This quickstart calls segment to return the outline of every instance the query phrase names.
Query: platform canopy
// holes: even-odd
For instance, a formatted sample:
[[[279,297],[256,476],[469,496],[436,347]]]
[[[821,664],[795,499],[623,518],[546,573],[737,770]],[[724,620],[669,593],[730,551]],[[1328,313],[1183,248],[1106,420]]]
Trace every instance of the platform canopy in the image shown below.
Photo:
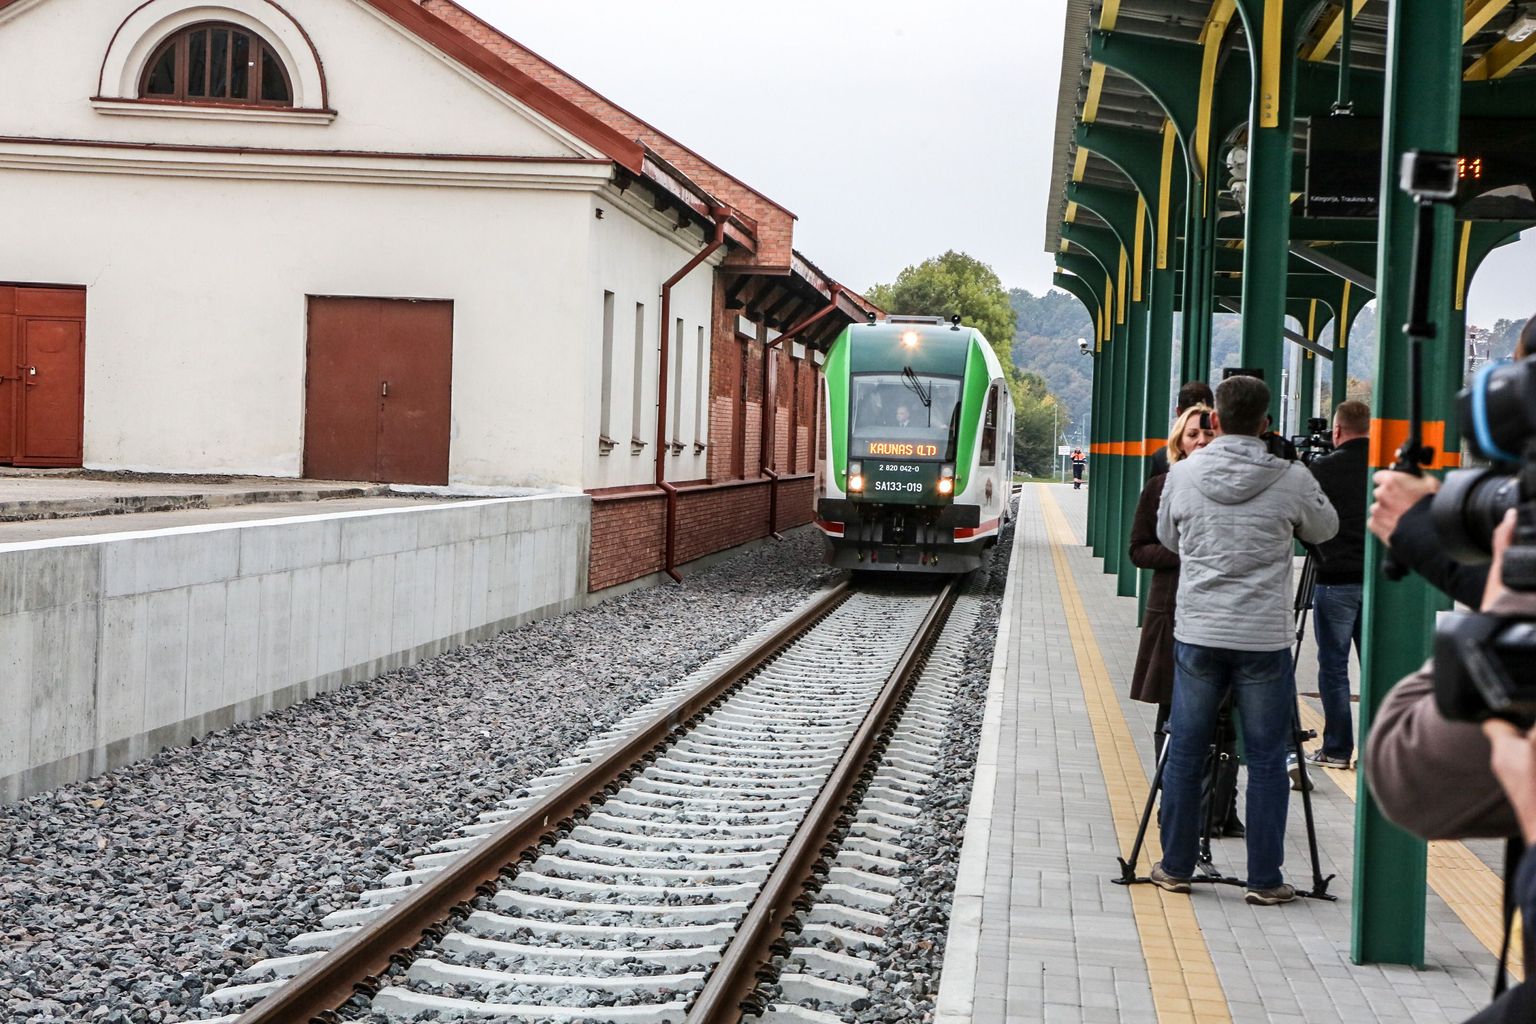
[[[1095,324],[1089,541],[1128,596],[1147,584],[1123,552],[1149,457],[1168,431],[1173,383],[1215,379],[1211,350],[1214,313],[1241,312],[1239,364],[1271,384],[1273,422],[1301,423],[1316,410],[1318,361],[1327,363],[1333,404],[1348,391],[1350,327],[1363,306],[1375,301],[1377,325],[1370,462],[1390,467],[1409,430],[1411,344],[1402,332],[1412,295],[1417,206],[1397,185],[1403,154],[1419,150],[1452,156],[1456,195],[1422,217],[1431,257],[1426,293],[1435,335],[1423,345],[1423,442],[1433,449],[1423,468],[1434,473],[1458,466],[1461,447],[1453,401],[1467,370],[1465,295],[1484,257],[1536,222],[1536,8],[1501,0],[1067,0],[1050,191],[1042,242],[1057,258],[1056,284],[1082,300]],[[1361,789],[1354,955],[1362,961],[1419,963],[1423,955],[1423,845],[1388,825]],[[1379,583],[1380,545],[1370,540],[1367,552],[1361,728],[1365,732],[1386,689],[1421,663],[1443,598],[1420,582]]]

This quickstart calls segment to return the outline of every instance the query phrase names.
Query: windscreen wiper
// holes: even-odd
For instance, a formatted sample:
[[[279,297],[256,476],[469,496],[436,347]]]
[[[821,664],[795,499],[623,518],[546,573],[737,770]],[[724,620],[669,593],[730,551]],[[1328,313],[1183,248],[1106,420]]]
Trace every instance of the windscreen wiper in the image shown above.
[[[910,366],[904,368],[902,375],[905,386],[915,393],[926,409],[931,407],[931,399],[932,389],[931,385],[925,386]]]

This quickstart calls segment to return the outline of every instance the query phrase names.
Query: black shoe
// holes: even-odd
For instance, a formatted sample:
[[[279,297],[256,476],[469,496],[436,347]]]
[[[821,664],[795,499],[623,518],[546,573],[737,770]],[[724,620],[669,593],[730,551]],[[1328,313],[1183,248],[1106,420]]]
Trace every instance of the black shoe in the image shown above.
[[[1245,838],[1246,834],[1246,830],[1244,824],[1235,816],[1230,818],[1221,826],[1220,830],[1221,834],[1228,838]]]

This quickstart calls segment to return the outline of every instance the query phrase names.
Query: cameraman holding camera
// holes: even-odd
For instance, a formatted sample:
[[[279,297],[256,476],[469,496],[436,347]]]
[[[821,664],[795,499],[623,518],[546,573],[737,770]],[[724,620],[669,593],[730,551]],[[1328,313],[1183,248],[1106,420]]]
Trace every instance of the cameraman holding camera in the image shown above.
[[[1205,449],[1171,467],[1158,513],[1157,537],[1181,562],[1175,628],[1175,682],[1164,781],[1162,827],[1164,858],[1151,869],[1151,881],[1169,892],[1189,893],[1197,859],[1201,781],[1216,719],[1229,693],[1235,700],[1248,757],[1247,816],[1247,902],[1261,906],[1294,901],[1297,891],[1283,881],[1281,870],[1289,795],[1285,755],[1292,736],[1295,693],[1292,665],[1292,538],[1314,545],[1334,537],[1338,523],[1335,511],[1306,467],[1269,455],[1259,436],[1266,425],[1271,391],[1260,378],[1233,375],[1218,386],[1212,426],[1218,436]]]
[[[1322,746],[1307,757],[1311,763],[1328,768],[1349,769],[1355,748],[1349,674],[1349,649],[1352,641],[1358,653],[1360,644],[1366,523],[1365,491],[1369,470],[1370,408],[1363,402],[1350,400],[1340,404],[1335,411],[1332,432],[1332,451],[1310,463],[1311,471],[1338,514],[1339,528],[1334,538],[1317,546],[1313,553],[1317,563],[1313,613],[1318,662],[1318,683],[1325,719]]]
[[[1385,816],[1404,829],[1426,839],[1503,838],[1518,833],[1514,811],[1490,773],[1488,740],[1475,724],[1448,720],[1435,702],[1432,662],[1419,671],[1394,685],[1379,709],[1367,743],[1365,766],[1368,781]],[[1385,470],[1375,473],[1375,502],[1370,508],[1369,528],[1402,563],[1457,601],[1476,609],[1486,609],[1494,595],[1505,593],[1498,573],[1486,562],[1462,562],[1449,555],[1431,512],[1441,483],[1435,478]],[[1535,316],[1523,328],[1513,356],[1519,366],[1536,347]]]

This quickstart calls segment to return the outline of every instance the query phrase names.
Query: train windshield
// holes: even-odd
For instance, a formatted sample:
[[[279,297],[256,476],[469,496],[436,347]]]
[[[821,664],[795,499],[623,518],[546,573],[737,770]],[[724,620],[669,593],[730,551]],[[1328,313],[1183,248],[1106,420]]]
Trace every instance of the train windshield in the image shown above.
[[[914,373],[909,369],[899,373],[857,374],[852,379],[851,453],[854,457],[887,456],[914,458],[953,459],[954,453],[958,407],[961,395],[960,378]]]

